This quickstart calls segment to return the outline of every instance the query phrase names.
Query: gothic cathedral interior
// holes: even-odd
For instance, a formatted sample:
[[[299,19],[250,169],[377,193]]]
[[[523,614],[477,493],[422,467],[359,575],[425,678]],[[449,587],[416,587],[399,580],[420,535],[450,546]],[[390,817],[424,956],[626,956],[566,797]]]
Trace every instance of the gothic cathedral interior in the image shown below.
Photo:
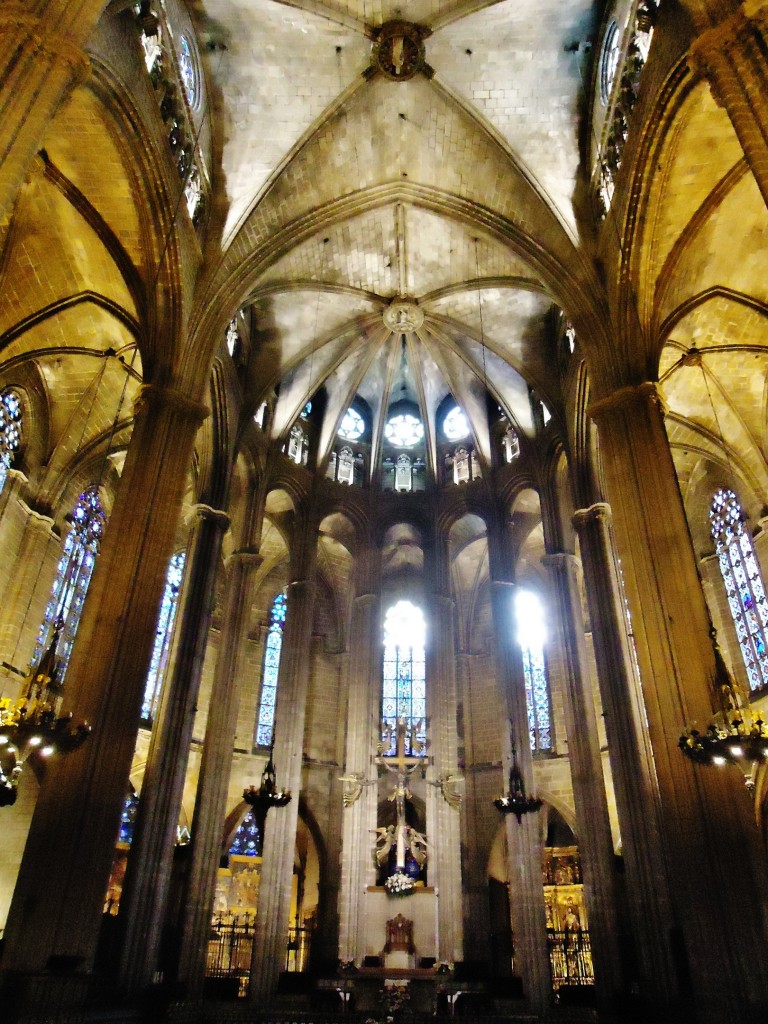
[[[755,1024],[768,1018],[768,434],[768,0],[5,0],[0,5],[0,714],[0,1020],[12,1022],[247,1021],[281,1024],[425,1024],[435,1020]]]

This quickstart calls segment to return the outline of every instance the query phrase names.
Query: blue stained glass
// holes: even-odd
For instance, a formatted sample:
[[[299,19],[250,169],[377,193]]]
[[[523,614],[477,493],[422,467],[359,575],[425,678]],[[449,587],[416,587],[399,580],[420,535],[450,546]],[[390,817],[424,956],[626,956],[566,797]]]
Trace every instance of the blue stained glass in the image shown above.
[[[521,648],[525,680],[526,699],[530,745],[533,752],[551,751],[552,747],[552,731],[550,697],[544,657],[544,633],[542,608],[536,596],[526,591],[519,591],[515,605],[518,629],[518,638]]]
[[[126,797],[122,813],[118,838],[118,843],[130,845],[132,842],[135,826],[135,821],[138,809],[139,799],[136,794],[131,793]]]
[[[21,403],[18,395],[13,389],[9,389],[0,394],[0,491],[2,491],[8,471],[12,464],[21,442]]]
[[[105,523],[105,515],[96,487],[91,487],[82,493],[72,513],[72,525],[64,544],[63,554],[58,563],[57,574],[51,589],[50,596],[39,631],[32,662],[36,665],[50,641],[55,622],[59,619],[63,624],[57,647],[57,654],[59,658],[59,682],[63,681],[69,661],[73,643],[79,623],[85,595],[89,586]]]
[[[385,618],[381,715],[383,723],[391,728],[395,733],[398,719],[404,719],[407,727],[406,744],[406,754],[415,754],[411,740],[412,734],[411,729],[419,724],[416,738],[423,743],[426,739],[425,627],[423,612],[409,601],[400,601],[390,608]],[[383,752],[384,756],[392,756],[397,752],[394,737],[389,748]]]
[[[256,745],[269,746],[272,740],[280,660],[287,604],[287,594],[283,592],[277,595],[272,605],[264,655],[261,696],[256,731]]]
[[[719,489],[714,496],[709,514],[711,529],[730,609],[751,689],[757,689],[768,684],[768,658],[763,627],[768,624],[768,613],[763,582],[742,508],[734,492],[729,489]]]
[[[176,615],[178,599],[183,579],[186,553],[182,551],[175,554],[170,561],[157,624],[151,660],[146,682],[141,714],[144,721],[152,721],[157,711],[164,673],[167,667],[167,663]]]
[[[229,850],[229,855],[260,856],[261,839],[258,827],[252,810],[249,810],[235,833],[232,844]]]

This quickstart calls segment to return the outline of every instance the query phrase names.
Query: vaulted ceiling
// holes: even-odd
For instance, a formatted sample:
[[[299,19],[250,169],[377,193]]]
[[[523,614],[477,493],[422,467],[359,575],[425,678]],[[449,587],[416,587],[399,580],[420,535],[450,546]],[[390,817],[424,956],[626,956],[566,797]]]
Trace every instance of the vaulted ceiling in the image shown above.
[[[419,404],[430,444],[434,447],[435,411],[449,393],[467,410],[479,453],[487,457],[490,449],[484,393],[487,387],[523,433],[532,429],[528,386],[550,406],[558,401],[549,317],[560,278],[588,283],[591,271],[579,253],[576,204],[581,128],[591,73],[590,46],[597,32],[596,3],[580,0],[564,5],[558,0],[475,2],[416,0],[410,3],[297,0],[195,0],[190,11],[203,44],[215,150],[220,152],[226,210],[221,227],[224,253],[216,275],[221,291],[236,281],[233,294],[254,307],[261,345],[255,375],[262,393],[281,383],[272,432],[283,436],[307,400],[324,384],[328,398],[324,450],[333,442],[336,426],[356,394],[372,409],[374,447],[391,401],[405,397]],[[376,55],[382,25],[406,18],[424,52],[414,75],[389,73]],[[384,312],[397,299],[406,299],[418,310],[402,322]]]

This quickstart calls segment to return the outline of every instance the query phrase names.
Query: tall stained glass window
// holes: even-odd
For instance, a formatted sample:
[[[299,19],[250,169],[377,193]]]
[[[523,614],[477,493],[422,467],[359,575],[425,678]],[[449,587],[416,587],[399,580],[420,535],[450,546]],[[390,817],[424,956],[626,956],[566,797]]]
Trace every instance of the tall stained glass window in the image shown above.
[[[546,637],[541,604],[537,596],[529,591],[521,590],[516,594],[515,607],[519,643],[521,647],[524,667],[530,744],[533,752],[551,751],[552,747],[552,737],[550,696],[544,656],[544,644]]]
[[[734,624],[746,669],[751,691],[768,684],[768,653],[766,649],[766,627],[768,623],[768,608],[763,581],[742,507],[735,493],[729,489],[720,489],[714,495],[709,514],[712,534]]]
[[[59,680],[63,682],[80,619],[84,601],[94,568],[105,526],[105,514],[95,486],[84,491],[80,496],[71,515],[72,526],[67,535],[59,561],[50,597],[38,635],[33,660],[35,665],[50,642],[55,625],[58,621],[61,626],[56,652],[59,658]]]
[[[142,707],[142,719],[149,721],[154,719],[158,706],[163,677],[166,669],[175,620],[179,594],[183,578],[186,553],[182,551],[175,554],[170,561],[155,634],[155,638]]]
[[[261,834],[253,810],[250,809],[236,831],[229,851],[229,855],[256,856],[261,855]]]
[[[4,486],[8,470],[12,464],[21,441],[21,403],[18,395],[13,389],[9,389],[0,394],[0,492]]]
[[[406,744],[406,754],[418,753],[411,749],[412,728],[416,727],[416,738],[424,742],[426,737],[425,622],[422,610],[408,600],[400,600],[387,611],[384,623],[384,640],[382,706],[381,716],[383,724],[392,728],[392,742],[390,748],[384,751],[384,756],[394,755],[396,751],[395,733],[398,720],[404,719],[407,727]]]
[[[283,592],[277,595],[272,605],[264,658],[261,695],[256,732],[256,744],[262,746],[270,746],[272,740],[279,668],[287,604],[287,594]]]

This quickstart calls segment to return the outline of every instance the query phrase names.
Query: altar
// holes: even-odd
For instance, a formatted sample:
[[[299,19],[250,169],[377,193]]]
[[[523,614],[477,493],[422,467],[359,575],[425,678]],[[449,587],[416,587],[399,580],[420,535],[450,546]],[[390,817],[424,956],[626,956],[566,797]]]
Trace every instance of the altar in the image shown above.
[[[437,956],[437,906],[438,895],[433,887],[416,885],[407,896],[392,898],[382,886],[369,887],[364,894],[365,928],[365,957],[370,959],[363,961],[370,963],[377,957],[384,969],[398,970],[420,968],[423,960],[429,960],[432,967]],[[399,915],[412,923],[412,949],[408,959],[395,955],[405,950],[385,950],[387,943],[388,923]]]

